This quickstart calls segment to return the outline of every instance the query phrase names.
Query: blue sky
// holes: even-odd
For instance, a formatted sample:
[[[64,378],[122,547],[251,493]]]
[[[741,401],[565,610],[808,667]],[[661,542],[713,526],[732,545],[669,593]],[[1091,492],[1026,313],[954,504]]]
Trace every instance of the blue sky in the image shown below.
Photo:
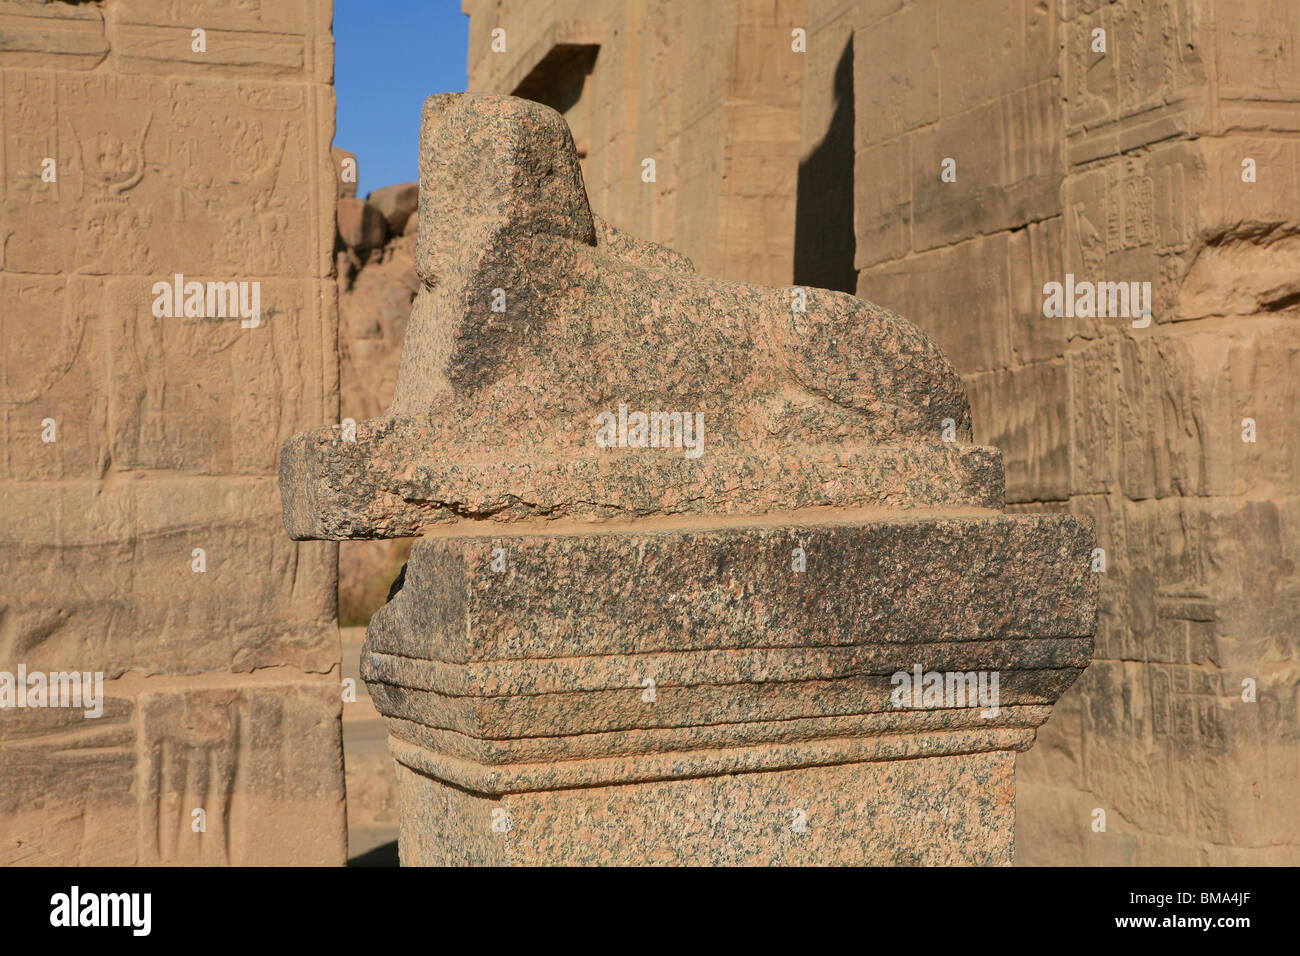
[[[428,94],[465,91],[469,18],[461,13],[459,0],[334,0],[335,78],[338,123],[333,144],[354,152],[358,158],[358,196],[363,196],[381,186],[417,180],[417,147],[421,106]]]

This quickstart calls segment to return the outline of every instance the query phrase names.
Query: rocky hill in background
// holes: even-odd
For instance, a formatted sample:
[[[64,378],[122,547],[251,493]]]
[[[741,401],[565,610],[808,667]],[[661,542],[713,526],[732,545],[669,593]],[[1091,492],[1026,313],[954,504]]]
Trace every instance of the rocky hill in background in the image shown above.
[[[340,418],[359,422],[380,416],[392,399],[399,357],[412,302],[418,287],[413,261],[416,227],[417,183],[405,183],[374,190],[364,199],[356,197],[356,183],[339,181],[335,256],[339,294]],[[339,619],[343,626],[367,623],[372,612],[384,603],[389,588],[410,550],[410,540],[341,542],[339,560]],[[355,155],[334,147],[336,169],[342,168],[344,158],[351,158],[355,169]]]

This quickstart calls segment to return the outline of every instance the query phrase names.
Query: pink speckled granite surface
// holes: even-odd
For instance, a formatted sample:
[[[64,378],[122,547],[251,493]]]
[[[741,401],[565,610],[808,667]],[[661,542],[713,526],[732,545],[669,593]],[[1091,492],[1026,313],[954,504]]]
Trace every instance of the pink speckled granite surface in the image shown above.
[[[485,95],[440,95],[425,103],[416,266],[421,282],[405,340],[393,406],[349,435],[333,424],[286,441],[280,462],[285,526],[295,539],[424,536],[367,633],[361,671],[388,728],[401,786],[401,851],[404,864],[1009,864],[1013,852],[1014,760],[1091,657],[1098,589],[1087,565],[1094,538],[1088,521],[1067,515],[1004,515],[1001,453],[971,444],[970,406],[961,381],[931,339],[902,317],[857,298],[823,290],[771,289],[699,276],[682,256],[624,234],[591,214],[569,131],[558,113],[533,102]],[[604,447],[595,440],[598,415],[620,408],[701,415],[706,437],[696,457],[673,447]],[[998,674],[997,710],[946,703],[912,710],[890,699],[894,673],[914,669]]]
[[[497,799],[450,786],[398,765],[403,814],[399,843],[402,865],[1010,865],[1014,848],[1014,754],[994,753],[863,763],[647,783],[514,794]]]

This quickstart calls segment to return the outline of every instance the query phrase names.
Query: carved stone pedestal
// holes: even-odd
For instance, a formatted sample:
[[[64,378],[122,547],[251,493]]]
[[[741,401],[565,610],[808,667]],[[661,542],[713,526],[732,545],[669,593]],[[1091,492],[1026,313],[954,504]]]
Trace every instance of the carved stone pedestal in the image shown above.
[[[1053,703],[1089,661],[1093,615],[1086,531],[1070,516],[934,516],[847,523],[533,536],[453,537],[421,541],[413,549],[403,588],[370,624],[362,666],[375,704],[388,720],[401,783],[403,863],[1008,863],[1013,847],[1014,751],[1027,749]],[[938,692],[925,699],[925,674],[954,675]]]
[[[376,707],[386,717],[401,784],[401,858],[407,864],[1009,863],[1013,854],[1014,760],[1088,661],[1096,615],[1089,528],[1071,516],[1004,516],[1001,454],[971,443],[970,407],[960,379],[929,338],[898,316],[851,296],[814,289],[772,290],[698,276],[680,255],[626,235],[591,216],[568,129],[556,112],[518,99],[471,95],[431,97],[423,115],[418,270],[422,283],[408,327],[393,407],[351,434],[333,426],[290,439],[281,456],[285,525],[295,538],[425,537],[414,545],[400,588],[370,623],[361,667]]]

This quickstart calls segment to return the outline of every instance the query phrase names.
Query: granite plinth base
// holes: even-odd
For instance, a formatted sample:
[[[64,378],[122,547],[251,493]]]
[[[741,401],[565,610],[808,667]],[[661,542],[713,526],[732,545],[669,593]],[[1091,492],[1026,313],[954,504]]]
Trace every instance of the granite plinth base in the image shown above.
[[[866,522],[537,535],[473,535],[424,539],[414,546],[401,589],[369,626],[361,667],[376,707],[385,716],[401,783],[401,853],[406,864],[1006,864],[1013,854],[1014,753],[1028,749],[1055,701],[1086,667],[1092,651],[1096,589],[1088,564],[1093,536],[1084,522],[1063,515],[900,515]]]
[[[1014,835],[1014,753],[995,752],[545,791],[492,796],[465,790],[397,764],[402,812],[399,849],[403,866],[532,865],[582,866],[599,865],[1007,865],[1012,863]]]

